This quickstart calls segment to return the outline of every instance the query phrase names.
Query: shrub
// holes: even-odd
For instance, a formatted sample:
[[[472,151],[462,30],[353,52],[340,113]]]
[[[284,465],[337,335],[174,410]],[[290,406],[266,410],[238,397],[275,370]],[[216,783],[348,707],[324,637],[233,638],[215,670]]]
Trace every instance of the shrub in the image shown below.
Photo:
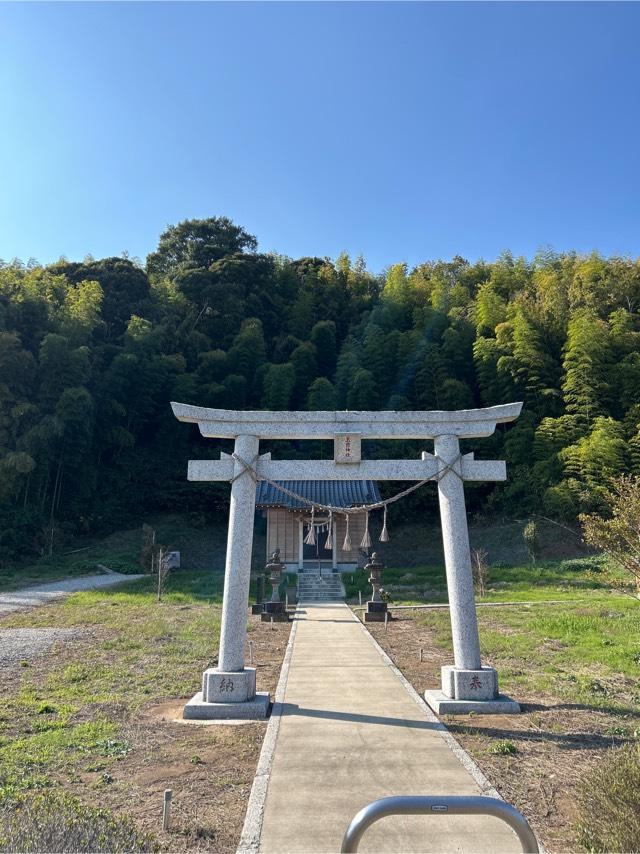
[[[486,549],[471,549],[472,568],[474,584],[476,591],[480,596],[484,596],[486,591],[486,586],[488,578],[488,554]]]
[[[78,800],[68,795],[49,791],[45,794],[24,795],[16,799],[0,801],[0,852],[51,852],[55,854],[59,852],[89,852],[117,854],[158,851],[158,846],[149,835],[138,833],[129,819],[114,816],[109,810],[87,807]]]
[[[531,562],[535,563],[538,550],[538,531],[535,521],[530,520],[524,527],[523,532],[523,538],[529,554]]]
[[[640,745],[630,745],[610,750],[601,763],[584,778],[578,798],[580,817],[577,827],[580,843],[591,852],[640,852]]]
[[[640,477],[623,476],[611,480],[611,491],[609,496],[610,516],[606,517],[595,515],[580,515],[585,541],[591,545],[601,549],[626,571],[633,581],[636,595],[640,598],[640,549],[638,544],[640,536]],[[621,586],[619,581],[611,579],[613,586]]]
[[[510,740],[501,740],[494,743],[489,749],[489,753],[496,755],[514,755],[518,752],[516,746]]]

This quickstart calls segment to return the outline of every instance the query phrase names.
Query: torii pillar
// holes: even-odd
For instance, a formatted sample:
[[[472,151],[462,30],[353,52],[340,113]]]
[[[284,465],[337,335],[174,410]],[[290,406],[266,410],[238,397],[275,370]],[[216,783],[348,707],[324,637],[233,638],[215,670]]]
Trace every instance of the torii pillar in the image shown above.
[[[518,703],[498,693],[497,671],[481,663],[463,484],[464,480],[505,480],[505,462],[475,460],[473,453],[460,455],[459,439],[491,436],[497,424],[516,420],[523,404],[518,403],[473,410],[421,412],[364,412],[360,411],[308,412],[230,411],[172,403],[173,412],[180,421],[197,423],[203,437],[235,439],[234,455],[222,454],[220,460],[190,460],[187,478],[193,481],[226,481],[232,484],[218,667],[204,671],[201,691],[184,708],[185,719],[265,718],[269,707],[269,694],[256,692],[255,668],[245,667],[244,658],[256,488],[256,479],[283,480],[436,480],[438,487],[453,642],[454,664],[442,668],[442,690],[425,692],[425,700],[440,714],[470,712],[500,713],[519,712]],[[335,439],[335,460],[277,461],[259,453],[259,439]],[[435,454],[424,452],[420,460],[361,460],[359,450],[362,439],[433,439]],[[350,453],[343,453],[345,439]]]

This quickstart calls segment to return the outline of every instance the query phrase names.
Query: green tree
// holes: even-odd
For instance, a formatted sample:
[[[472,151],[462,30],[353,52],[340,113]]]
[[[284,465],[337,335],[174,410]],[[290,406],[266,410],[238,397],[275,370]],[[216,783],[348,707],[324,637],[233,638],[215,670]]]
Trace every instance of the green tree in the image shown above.
[[[122,335],[132,314],[144,314],[151,295],[149,282],[146,272],[130,259],[113,257],[97,261],[89,260],[80,263],[74,262],[60,262],[50,267],[51,271],[60,274],[74,289],[81,288],[85,282],[95,282],[100,286],[101,300],[94,290],[87,291],[83,298],[89,298],[93,306],[100,302],[99,322],[104,328],[108,340],[112,341]],[[93,320],[92,327],[97,325],[97,313],[95,307],[88,310]]]
[[[332,411],[336,409],[336,392],[332,383],[325,377],[319,377],[314,380],[309,389],[306,405],[307,410],[316,411]]]
[[[150,274],[157,277],[169,276],[173,277],[180,271],[188,269],[206,269],[223,257],[247,251],[252,252],[257,249],[257,239],[243,228],[234,224],[232,220],[223,216],[204,219],[185,220],[175,225],[169,225],[160,237],[157,249],[147,256],[147,269]]]
[[[234,339],[233,344],[228,353],[229,365],[232,372],[244,376],[249,389],[254,383],[258,370],[266,361],[266,347],[262,324],[258,318],[249,318],[243,322],[240,332]]]
[[[262,406],[269,410],[284,410],[289,409],[296,382],[296,376],[294,366],[290,363],[283,364],[272,364],[267,367],[263,382]]]
[[[225,379],[223,383],[225,391],[224,404],[223,408],[238,409],[243,409],[246,404],[248,396],[248,383],[244,376],[236,374],[229,374]]]
[[[475,308],[475,322],[478,335],[486,335],[490,336],[494,334],[496,326],[506,320],[506,302],[497,294],[491,281],[486,281],[479,289],[476,297]]]
[[[58,400],[66,388],[82,386],[87,382],[90,374],[89,350],[86,346],[74,348],[66,337],[55,333],[50,333],[44,338],[40,347],[39,361],[40,399],[44,406],[50,409]]]
[[[376,410],[379,404],[379,397],[377,384],[374,376],[370,371],[361,368],[354,375],[351,383],[348,395],[348,408],[351,410]]]
[[[337,341],[336,326],[333,321],[320,321],[314,325],[311,331],[311,341],[316,349],[317,367],[320,375],[329,378],[333,377],[335,371],[337,360]]]
[[[564,379],[562,387],[567,412],[576,415],[587,424],[600,415],[605,413],[610,390],[607,380],[607,374],[610,364],[610,348],[606,323],[599,319],[591,309],[585,308],[575,312],[569,321],[563,366],[564,370]]]
[[[442,397],[442,387],[447,377],[445,365],[439,347],[434,344],[429,344],[425,349],[422,365],[416,374],[415,383],[416,400],[419,408],[428,410],[443,408]]]
[[[610,479],[623,473],[626,469],[628,454],[622,425],[610,418],[600,417],[595,419],[591,432],[573,444],[561,450],[558,455],[563,464],[567,482],[580,484],[576,490],[580,506],[586,509],[601,506],[606,502],[608,483]]]
[[[606,497],[605,510],[600,514],[584,514],[580,517],[586,542],[607,553],[617,565],[623,568],[631,579],[636,597],[640,599],[640,478],[622,474],[609,482]],[[614,576],[608,580],[620,588],[620,580]]]
[[[410,286],[407,274],[408,270],[406,263],[394,264],[388,269],[383,291],[383,297],[390,300],[403,304],[408,302],[410,290]]]
[[[293,391],[293,405],[297,408],[303,406],[306,400],[309,388],[316,376],[318,371],[317,365],[316,352],[314,345],[309,343],[305,343],[296,348],[291,355],[290,363],[293,367],[295,379]]]
[[[354,378],[360,367],[360,362],[357,354],[348,343],[343,347],[338,359],[335,383],[338,408],[346,409],[348,405],[348,395]]]

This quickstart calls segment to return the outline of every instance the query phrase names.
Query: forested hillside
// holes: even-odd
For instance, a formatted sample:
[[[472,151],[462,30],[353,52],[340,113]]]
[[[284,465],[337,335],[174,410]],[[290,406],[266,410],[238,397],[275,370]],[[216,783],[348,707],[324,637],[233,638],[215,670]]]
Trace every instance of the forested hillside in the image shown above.
[[[519,422],[478,446],[479,456],[504,456],[510,464],[508,485],[469,490],[471,510],[541,513],[567,519],[601,504],[608,475],[640,469],[640,261],[546,252],[529,261],[506,254],[495,262],[429,261],[411,269],[396,263],[381,276],[370,275],[361,259],[288,258],[258,253],[256,239],[226,218],[184,222],[165,231],[145,267],[125,257],[50,265],[4,263],[0,268],[0,517],[2,560],[49,549],[76,534],[101,531],[142,518],[146,512],[206,507],[221,489],[186,483],[186,461],[198,442],[195,431],[175,421],[168,405],[171,399],[213,407],[284,409],[454,409],[524,400]],[[430,499],[417,497],[405,506],[413,513]],[[214,453],[201,442],[196,454]],[[311,453],[331,453],[316,445]]]

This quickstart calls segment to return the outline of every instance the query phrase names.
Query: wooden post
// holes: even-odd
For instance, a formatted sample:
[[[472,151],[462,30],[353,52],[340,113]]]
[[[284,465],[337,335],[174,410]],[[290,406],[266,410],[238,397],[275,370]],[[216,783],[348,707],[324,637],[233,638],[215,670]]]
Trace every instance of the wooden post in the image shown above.
[[[164,831],[168,831],[170,826],[172,794],[172,790],[167,788],[164,792],[163,803],[163,808],[162,825]]]

